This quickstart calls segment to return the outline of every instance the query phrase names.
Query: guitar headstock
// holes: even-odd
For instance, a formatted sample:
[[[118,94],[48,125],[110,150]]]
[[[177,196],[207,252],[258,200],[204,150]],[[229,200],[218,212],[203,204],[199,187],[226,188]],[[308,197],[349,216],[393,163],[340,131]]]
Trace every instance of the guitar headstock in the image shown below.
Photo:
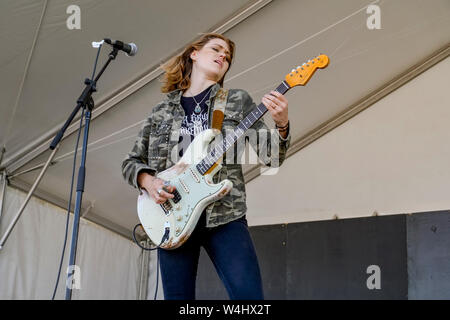
[[[318,68],[323,68],[327,67],[329,63],[329,59],[327,55],[321,54],[315,58],[292,70],[287,76],[286,74],[285,81],[291,88],[295,86],[301,85],[305,85],[309,80]]]

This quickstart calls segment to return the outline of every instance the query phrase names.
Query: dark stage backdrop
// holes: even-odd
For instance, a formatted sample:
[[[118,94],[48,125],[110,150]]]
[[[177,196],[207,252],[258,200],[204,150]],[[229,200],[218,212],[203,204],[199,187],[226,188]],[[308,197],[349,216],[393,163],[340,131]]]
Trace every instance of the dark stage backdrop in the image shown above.
[[[370,217],[249,227],[258,254],[263,280],[266,299],[446,299],[450,299],[450,211]],[[197,299],[228,299],[227,293],[206,253],[202,248],[199,266],[197,285]]]

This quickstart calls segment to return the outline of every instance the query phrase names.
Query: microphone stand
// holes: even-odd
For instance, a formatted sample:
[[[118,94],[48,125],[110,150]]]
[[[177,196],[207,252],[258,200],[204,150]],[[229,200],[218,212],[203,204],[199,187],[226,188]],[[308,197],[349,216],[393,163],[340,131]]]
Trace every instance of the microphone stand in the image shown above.
[[[82,197],[84,190],[86,167],[85,168],[88,139],[89,128],[91,117],[91,113],[94,107],[94,102],[92,98],[92,93],[97,91],[95,85],[111,61],[115,59],[118,52],[118,48],[113,48],[112,52],[109,54],[109,58],[96,77],[95,80],[86,79],[85,81],[86,87],[77,101],[77,106],[63,127],[54,139],[50,147],[51,150],[57,146],[65,131],[73,119],[75,115],[81,107],[85,110],[85,127],[83,139],[82,156],[77,179],[76,202],[74,216],[70,255],[68,272],[67,273],[66,291],[65,300],[71,300],[72,296],[72,282],[75,271],[75,265],[79,226]]]
[[[75,266],[77,244],[80,215],[82,200],[82,195],[84,191],[84,186],[86,169],[85,166],[87,150],[89,128],[91,117],[91,113],[94,107],[94,102],[92,98],[92,93],[97,91],[96,84],[111,61],[115,59],[118,53],[119,48],[114,47],[110,53],[107,61],[100,71],[96,78],[93,80],[87,78],[84,82],[86,86],[77,101],[77,105],[63,126],[53,140],[50,146],[52,152],[26,197],[18,212],[0,240],[0,250],[2,249],[11,232],[24,210],[31,197],[52,161],[59,147],[59,143],[67,129],[81,108],[85,109],[84,115],[85,117],[85,126],[81,162],[78,174],[77,187],[76,205],[74,213],[74,218],[69,267]],[[74,268],[68,268],[66,287],[66,300],[70,300],[72,296],[72,283],[68,283],[73,279],[74,273]],[[93,79],[95,72],[95,66],[94,70]]]

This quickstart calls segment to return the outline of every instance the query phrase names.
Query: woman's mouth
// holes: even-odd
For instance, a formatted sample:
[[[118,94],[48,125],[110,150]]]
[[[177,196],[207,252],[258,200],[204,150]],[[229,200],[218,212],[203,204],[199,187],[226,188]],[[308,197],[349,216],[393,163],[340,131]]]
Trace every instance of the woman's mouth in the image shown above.
[[[214,62],[218,63],[220,66],[221,68],[223,66],[223,62],[219,60],[214,60]]]

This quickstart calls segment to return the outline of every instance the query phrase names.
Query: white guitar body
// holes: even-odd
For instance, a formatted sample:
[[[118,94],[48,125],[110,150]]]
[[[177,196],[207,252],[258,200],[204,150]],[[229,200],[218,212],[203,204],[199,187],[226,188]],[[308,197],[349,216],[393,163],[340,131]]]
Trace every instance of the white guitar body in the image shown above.
[[[137,209],[141,224],[152,242],[165,249],[174,249],[182,245],[189,237],[193,231],[202,213],[207,206],[226,195],[232,188],[232,182],[226,179],[216,184],[213,183],[213,176],[223,167],[219,164],[203,176],[195,166],[207,155],[208,146],[215,135],[213,128],[203,131],[193,140],[180,160],[173,166],[155,175],[162,180],[169,181],[170,185],[175,186],[178,193],[177,198],[169,199],[163,205],[157,204],[143,189],[138,198]],[[165,234],[165,242],[160,243]]]

